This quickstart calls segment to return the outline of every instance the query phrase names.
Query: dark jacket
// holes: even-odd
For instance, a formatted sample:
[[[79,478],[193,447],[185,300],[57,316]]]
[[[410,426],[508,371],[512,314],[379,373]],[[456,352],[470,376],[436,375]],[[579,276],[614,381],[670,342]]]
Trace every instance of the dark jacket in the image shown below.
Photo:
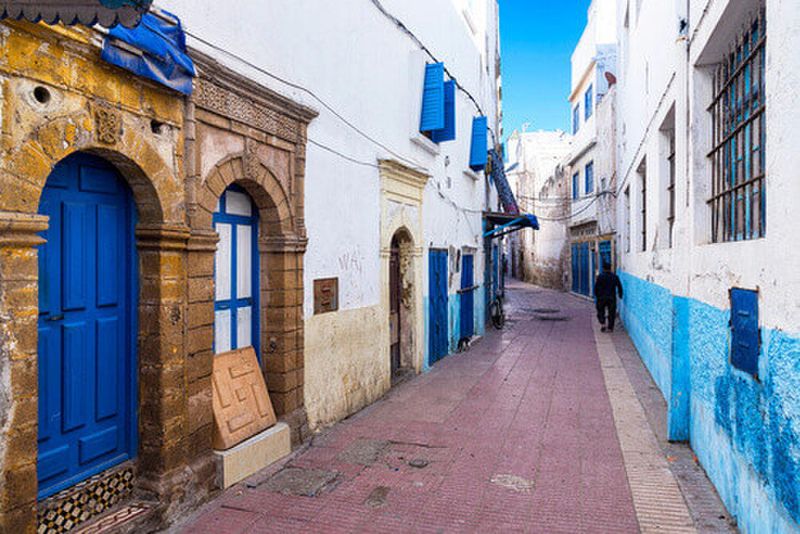
[[[618,294],[619,298],[623,298],[623,290],[622,285],[617,275],[612,272],[605,271],[597,276],[594,288],[594,294],[597,299],[613,299],[615,296],[615,289]]]

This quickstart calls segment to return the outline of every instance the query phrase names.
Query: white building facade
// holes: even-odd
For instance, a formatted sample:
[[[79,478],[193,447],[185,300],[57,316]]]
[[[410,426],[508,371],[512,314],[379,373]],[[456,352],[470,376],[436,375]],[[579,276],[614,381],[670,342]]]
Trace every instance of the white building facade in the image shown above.
[[[573,145],[565,166],[570,168],[571,217],[569,222],[570,262],[570,290],[586,296],[593,296],[593,278],[604,262],[613,263],[614,244],[613,227],[609,227],[608,209],[610,205],[605,198],[613,178],[613,153],[598,148],[598,143],[607,143],[614,130],[613,103],[606,103],[602,115],[599,111],[615,80],[616,64],[616,4],[614,0],[594,0],[589,7],[586,27],[571,57],[572,82],[569,98],[572,122]],[[599,218],[604,218],[605,225],[599,225]]]
[[[541,229],[535,233],[525,231],[512,234],[510,239],[512,251],[512,275],[521,280],[545,287],[563,290],[568,258],[567,230],[571,205],[568,185],[562,165],[564,159],[571,151],[572,136],[562,131],[515,132],[509,138],[507,144],[508,150],[507,171],[510,182],[522,211],[536,214],[540,221]]]
[[[418,4],[393,0],[347,0],[343,2],[234,2],[221,9],[184,0],[165,0],[160,6],[180,16],[187,33],[187,44],[262,85],[320,113],[309,126],[305,174],[305,220],[308,242],[303,260],[304,370],[304,401],[311,429],[330,424],[376,400],[390,388],[394,375],[425,370],[438,358],[454,352],[460,338],[484,332],[483,212],[497,204],[497,195],[485,178],[480,159],[500,136],[498,5],[495,0],[438,0],[426,3],[425,11]],[[439,64],[439,82],[444,82],[446,129],[422,131],[430,82],[436,83],[435,64]],[[471,160],[474,118],[485,117],[486,125],[477,143],[478,164]],[[432,327],[440,339],[435,345],[430,339]]]
[[[800,68],[796,52],[800,47],[800,3],[783,0],[749,1],[740,0],[669,2],[620,0],[617,13],[620,47],[618,97],[618,173],[617,198],[620,260],[618,268],[626,294],[620,311],[626,328],[668,404],[669,439],[687,440],[743,532],[798,532],[800,522],[800,322],[800,277],[794,267],[799,259],[793,205],[800,196],[800,154],[795,141],[800,112],[796,105]]]

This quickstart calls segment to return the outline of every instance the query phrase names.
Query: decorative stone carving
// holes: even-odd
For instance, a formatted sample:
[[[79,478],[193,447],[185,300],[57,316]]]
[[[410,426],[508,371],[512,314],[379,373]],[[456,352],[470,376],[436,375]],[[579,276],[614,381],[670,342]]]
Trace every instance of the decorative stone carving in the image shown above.
[[[193,98],[197,106],[256,128],[276,135],[285,139],[293,141],[298,138],[298,125],[297,121],[275,110],[259,104],[241,95],[217,85],[205,79],[201,78],[195,81],[195,90]]]
[[[248,138],[246,142],[246,149],[244,154],[243,163],[245,175],[250,179],[254,179],[261,174],[262,170],[261,171],[262,164],[256,150],[256,143]]]
[[[119,112],[107,106],[99,106],[95,108],[95,123],[97,139],[101,143],[113,145],[119,142],[121,135],[121,130],[122,120]]]

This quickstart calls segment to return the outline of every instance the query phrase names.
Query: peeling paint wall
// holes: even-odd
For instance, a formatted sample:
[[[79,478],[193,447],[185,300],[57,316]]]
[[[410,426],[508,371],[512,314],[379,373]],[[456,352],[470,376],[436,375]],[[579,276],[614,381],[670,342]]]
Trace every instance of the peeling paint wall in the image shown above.
[[[310,427],[314,429],[329,425],[375,401],[390,388],[389,331],[385,310],[380,305],[311,316],[305,322],[305,391],[314,393],[306,395],[306,407]]]

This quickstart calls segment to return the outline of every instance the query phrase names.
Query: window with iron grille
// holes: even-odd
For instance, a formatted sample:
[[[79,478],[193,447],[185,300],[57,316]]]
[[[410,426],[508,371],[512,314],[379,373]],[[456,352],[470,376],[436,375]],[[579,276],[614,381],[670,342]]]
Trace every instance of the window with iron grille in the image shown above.
[[[668,217],[667,217],[669,233],[669,247],[673,247],[673,230],[675,219],[675,213],[676,209],[675,200],[675,171],[675,133],[673,129],[669,134],[669,152],[668,156],[669,172],[669,180],[667,189],[669,206]]]
[[[640,224],[641,236],[640,251],[647,251],[647,183],[646,166],[643,164],[639,172],[640,176],[640,183],[641,187],[640,192]]]
[[[624,203],[625,225],[625,252],[631,252],[631,204],[630,185],[624,191]]]
[[[712,211],[712,241],[717,242],[737,241],[763,237],[765,233],[765,139],[765,55],[766,25],[763,9],[754,18],[731,46],[731,50],[717,68],[714,75],[714,99],[708,109],[712,116],[713,147],[709,155],[712,161],[712,195],[708,202]]]

